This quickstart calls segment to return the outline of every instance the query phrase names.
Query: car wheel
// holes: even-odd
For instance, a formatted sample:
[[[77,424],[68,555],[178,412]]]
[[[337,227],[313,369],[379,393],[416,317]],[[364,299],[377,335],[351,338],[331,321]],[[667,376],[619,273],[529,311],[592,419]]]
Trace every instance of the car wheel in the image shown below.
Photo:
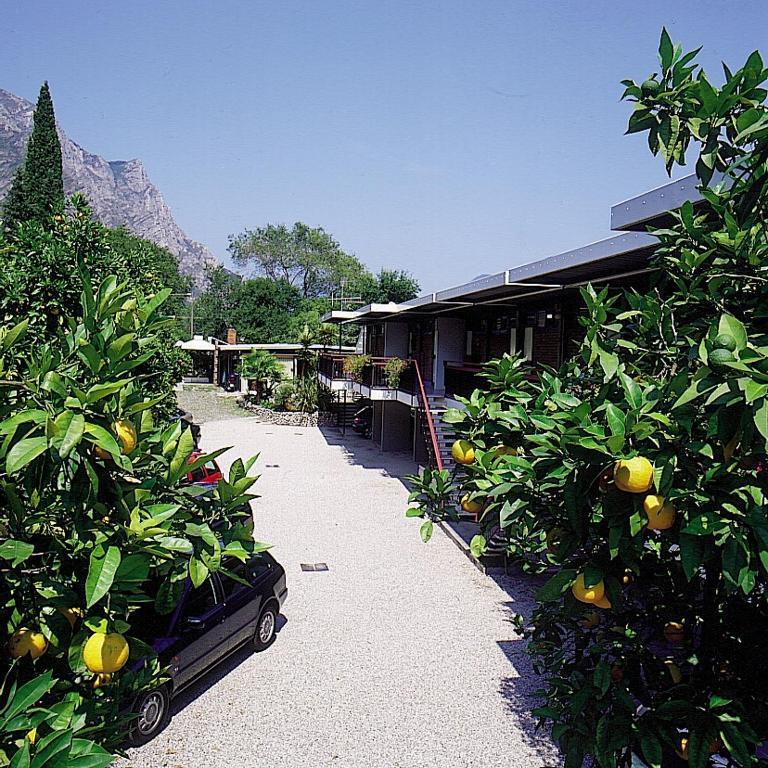
[[[134,703],[133,710],[137,715],[131,726],[129,740],[132,745],[139,746],[151,740],[163,729],[170,719],[170,698],[167,686],[162,687],[145,692],[139,695]]]
[[[276,636],[277,610],[273,605],[268,605],[262,612],[259,617],[253,639],[253,644],[254,648],[257,652],[262,651],[269,647],[274,641]]]

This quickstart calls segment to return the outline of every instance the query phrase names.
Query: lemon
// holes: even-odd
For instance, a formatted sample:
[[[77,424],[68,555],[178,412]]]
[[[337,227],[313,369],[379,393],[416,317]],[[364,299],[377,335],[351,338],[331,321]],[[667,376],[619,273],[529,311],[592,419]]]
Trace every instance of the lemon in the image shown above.
[[[593,603],[596,607],[604,609],[608,609],[612,608],[612,604],[605,593],[601,598]]]
[[[614,484],[619,490],[632,493],[645,493],[651,488],[653,481],[653,466],[647,458],[638,456],[628,459],[620,459],[614,466]]]
[[[582,602],[590,604],[597,604],[603,597],[605,593],[605,588],[603,579],[588,588],[585,585],[584,573],[578,575],[572,587],[572,592],[575,598]]]
[[[107,634],[95,633],[87,641],[83,649],[83,659],[86,666],[91,672],[99,674],[110,674],[118,671],[127,663],[129,656],[129,646],[124,636],[118,633],[111,633]]]
[[[643,508],[648,520],[646,527],[650,530],[666,530],[672,527],[675,521],[676,515],[676,511],[673,504],[665,501],[664,497],[659,495],[651,494],[646,496],[643,502]]]
[[[461,439],[454,442],[451,449],[451,454],[453,458],[457,463],[465,465],[470,464],[475,460],[475,452],[473,447],[469,441]]]
[[[460,504],[463,510],[471,514],[478,514],[483,511],[484,506],[481,502],[471,499],[469,494],[465,494],[461,499]]]
[[[114,430],[121,445],[123,454],[129,454],[135,449],[137,442],[137,433],[132,423],[126,419],[118,419],[114,425]]]
[[[21,658],[28,654],[34,660],[38,658],[44,654],[48,647],[48,642],[42,633],[34,631],[25,627],[21,627],[14,632],[9,641],[9,653],[12,658]]]

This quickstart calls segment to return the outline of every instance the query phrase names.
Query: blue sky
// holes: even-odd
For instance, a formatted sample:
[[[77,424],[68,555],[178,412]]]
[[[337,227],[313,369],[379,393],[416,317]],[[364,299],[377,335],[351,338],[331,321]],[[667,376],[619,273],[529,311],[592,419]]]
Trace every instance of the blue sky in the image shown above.
[[[109,159],[141,158],[183,228],[226,260],[227,235],[264,224],[300,220],[327,230],[372,269],[395,268],[413,271],[425,290],[438,289],[609,236],[609,205],[666,181],[660,160],[651,158],[642,138],[623,136],[630,105],[619,102],[621,78],[644,79],[653,69],[661,24],[688,48],[704,45],[702,60],[718,81],[720,59],[738,66],[755,47],[768,53],[768,5],[762,0],[675,2],[506,1],[452,2],[319,0],[259,2],[255,0],[134,0],[124,3],[84,0],[68,3],[28,0],[3,5],[0,87],[34,100],[42,80],[50,81],[58,118],[74,141]]]

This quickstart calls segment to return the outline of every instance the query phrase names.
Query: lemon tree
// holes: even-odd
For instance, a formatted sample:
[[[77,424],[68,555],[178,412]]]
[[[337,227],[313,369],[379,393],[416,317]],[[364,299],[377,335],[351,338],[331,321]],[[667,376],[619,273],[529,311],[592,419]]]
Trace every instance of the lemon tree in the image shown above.
[[[53,753],[59,765],[107,765],[122,736],[125,715],[135,694],[162,674],[152,651],[135,635],[135,612],[150,602],[163,614],[173,610],[189,577],[197,587],[228,558],[244,559],[265,546],[253,541],[249,503],[256,478],[248,475],[252,461],[237,460],[215,491],[200,496],[186,485],[187,473],[223,451],[217,451],[188,463],[194,444],[189,430],[156,417],[168,392],[151,397],[143,379],[159,335],[169,321],[162,309],[170,288],[147,296],[109,275],[93,286],[84,259],[77,259],[81,293],[78,313],[64,318],[59,330],[30,346],[25,342],[28,320],[0,327],[0,625],[5,632],[1,651],[7,673],[0,682],[0,765],[47,766]]]
[[[529,637],[535,665],[543,676],[542,705],[534,711],[561,745],[567,766],[646,766],[766,765],[761,746],[768,737],[768,669],[762,660],[762,639],[768,626],[768,322],[768,241],[765,224],[768,207],[768,113],[765,84],[768,74],[757,52],[737,71],[724,67],[724,82],[718,86],[663,30],[659,50],[659,71],[642,82],[625,81],[625,97],[634,103],[628,132],[645,132],[652,152],[661,156],[668,170],[693,155],[704,203],[683,205],[659,231],[650,292],[583,289],[585,337],[578,356],[557,371],[545,370],[528,382],[525,361],[506,357],[486,366],[486,387],[473,393],[462,411],[449,414],[458,435],[474,446],[474,462],[457,466],[452,478],[469,497],[484,505],[483,523],[506,531],[510,556],[525,568],[547,573],[533,617],[519,617],[518,625]],[[433,521],[444,509],[434,501],[424,512]],[[515,454],[495,451],[498,443],[515,448]]]

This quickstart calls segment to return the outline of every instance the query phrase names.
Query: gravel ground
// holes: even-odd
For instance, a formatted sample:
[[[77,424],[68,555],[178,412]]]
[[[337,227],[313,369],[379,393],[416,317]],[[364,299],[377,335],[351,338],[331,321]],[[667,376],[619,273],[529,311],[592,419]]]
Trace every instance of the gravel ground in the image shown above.
[[[509,618],[513,612],[527,612],[531,606],[531,587],[517,580],[494,580],[480,573],[440,530],[426,546],[418,536],[418,522],[404,518],[408,492],[399,478],[414,467],[404,459],[381,454],[366,441],[350,434],[344,439],[333,429],[277,427],[247,419],[207,423],[203,429],[203,447],[235,446],[223,459],[262,453],[256,466],[263,475],[256,486],[261,496],[254,504],[257,535],[273,545],[273,553],[287,570],[289,593],[277,642],[264,654],[239,653],[175,701],[173,722],[151,743],[129,754],[132,768],[201,768],[233,766],[248,768],[502,768],[535,768],[560,764],[545,735],[535,733],[528,712],[537,682]],[[327,562],[329,572],[301,572],[300,563]]]
[[[177,392],[178,405],[185,410],[191,412],[195,422],[201,424],[212,421],[217,421],[238,418],[242,418],[246,412],[236,404],[237,395],[223,392],[218,387],[203,385],[187,385],[184,389]]]

